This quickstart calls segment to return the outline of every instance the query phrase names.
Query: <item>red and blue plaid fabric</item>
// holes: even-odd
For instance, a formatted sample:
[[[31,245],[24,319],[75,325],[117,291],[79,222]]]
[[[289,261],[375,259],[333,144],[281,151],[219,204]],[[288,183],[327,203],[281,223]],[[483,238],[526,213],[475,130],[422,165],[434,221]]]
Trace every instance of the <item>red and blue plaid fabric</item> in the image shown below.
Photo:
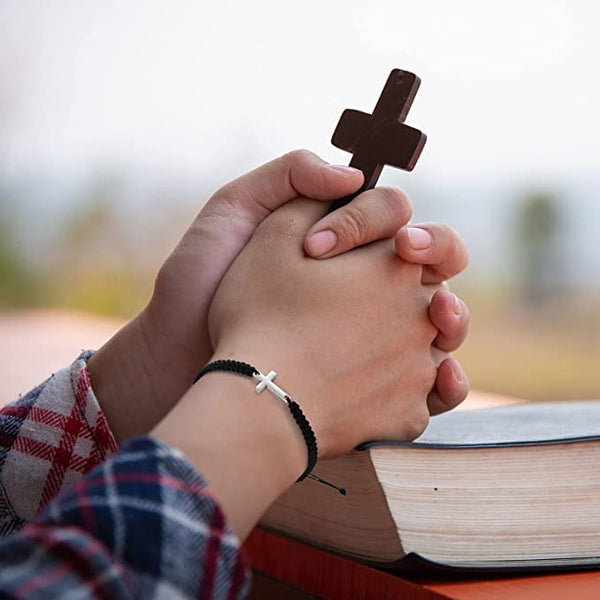
[[[13,532],[0,540],[0,598],[129,599],[246,598],[249,585],[249,575],[236,538],[201,477],[179,452],[150,438],[134,439],[115,454],[116,444],[90,388],[83,356],[69,369],[61,371],[0,414],[0,517],[4,533]],[[21,482],[14,480],[20,471]]]
[[[6,535],[15,531],[32,518],[62,489],[68,486],[118,450],[117,445],[92,390],[85,362],[92,352],[83,353],[70,367],[58,372],[14,403],[3,408],[0,412],[0,535]]]

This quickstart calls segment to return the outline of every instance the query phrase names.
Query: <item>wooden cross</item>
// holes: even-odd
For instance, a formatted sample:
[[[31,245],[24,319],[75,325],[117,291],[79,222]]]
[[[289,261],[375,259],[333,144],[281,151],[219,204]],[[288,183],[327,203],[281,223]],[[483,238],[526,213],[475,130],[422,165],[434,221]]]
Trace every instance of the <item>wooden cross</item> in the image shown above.
[[[404,123],[420,84],[420,80],[415,74],[395,68],[389,76],[372,115],[353,109],[345,109],[332,136],[332,144],[339,148],[354,153],[349,165],[359,169],[364,173],[364,184],[356,193],[335,201],[330,208],[330,212],[346,204],[363,191],[374,188],[384,166],[388,165],[409,171],[414,168],[426,141],[426,135],[419,130],[409,126]]]

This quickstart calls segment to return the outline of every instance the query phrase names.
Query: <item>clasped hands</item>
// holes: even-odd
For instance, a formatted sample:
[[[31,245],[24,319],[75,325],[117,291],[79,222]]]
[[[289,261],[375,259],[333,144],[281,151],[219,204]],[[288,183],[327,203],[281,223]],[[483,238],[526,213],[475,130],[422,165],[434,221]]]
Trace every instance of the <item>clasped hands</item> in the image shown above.
[[[407,226],[412,211],[408,196],[393,188],[379,188],[363,193],[345,207],[327,215],[328,202],[356,191],[363,182],[358,170],[329,165],[308,151],[296,151],[270,162],[222,187],[206,204],[158,273],[152,298],[143,311],[88,361],[93,386],[118,442],[152,431],[188,390],[198,369],[212,358],[234,358],[254,363],[259,369],[276,369],[287,388],[304,408],[315,429],[323,457],[335,456],[368,439],[412,439],[422,432],[430,416],[452,408],[465,398],[469,385],[458,362],[447,356],[436,369],[432,348],[446,353],[455,350],[465,338],[469,319],[467,306],[441,284],[465,268],[467,257],[463,242],[449,226],[433,223]]]

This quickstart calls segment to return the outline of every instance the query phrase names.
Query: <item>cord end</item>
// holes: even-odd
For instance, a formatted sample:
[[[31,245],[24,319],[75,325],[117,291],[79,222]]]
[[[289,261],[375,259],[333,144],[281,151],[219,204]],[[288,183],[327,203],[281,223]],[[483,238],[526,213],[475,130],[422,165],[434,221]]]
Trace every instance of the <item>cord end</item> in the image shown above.
[[[323,479],[311,473],[306,477],[312,479],[317,482],[330,487],[338,491],[341,495],[346,496],[347,494],[347,490]]]

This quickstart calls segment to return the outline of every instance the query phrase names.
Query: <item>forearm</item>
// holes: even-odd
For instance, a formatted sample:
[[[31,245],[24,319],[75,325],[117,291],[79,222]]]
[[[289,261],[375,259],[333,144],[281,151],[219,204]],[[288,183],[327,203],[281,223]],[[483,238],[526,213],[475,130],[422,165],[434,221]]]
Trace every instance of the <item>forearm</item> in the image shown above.
[[[172,342],[151,323],[151,316],[147,308],[123,328],[89,359],[88,368],[94,392],[118,443],[123,443],[134,436],[147,434],[169,411],[190,386],[197,371],[202,365],[207,353],[200,348],[196,353],[176,351],[172,346]]]
[[[151,434],[155,437],[182,450],[198,471],[202,473],[227,516],[233,529],[242,541],[271,503],[293,483],[306,467],[307,450],[300,432],[284,404],[269,394],[257,395],[252,382],[234,374],[215,372],[206,376],[193,386],[170,414]]]

